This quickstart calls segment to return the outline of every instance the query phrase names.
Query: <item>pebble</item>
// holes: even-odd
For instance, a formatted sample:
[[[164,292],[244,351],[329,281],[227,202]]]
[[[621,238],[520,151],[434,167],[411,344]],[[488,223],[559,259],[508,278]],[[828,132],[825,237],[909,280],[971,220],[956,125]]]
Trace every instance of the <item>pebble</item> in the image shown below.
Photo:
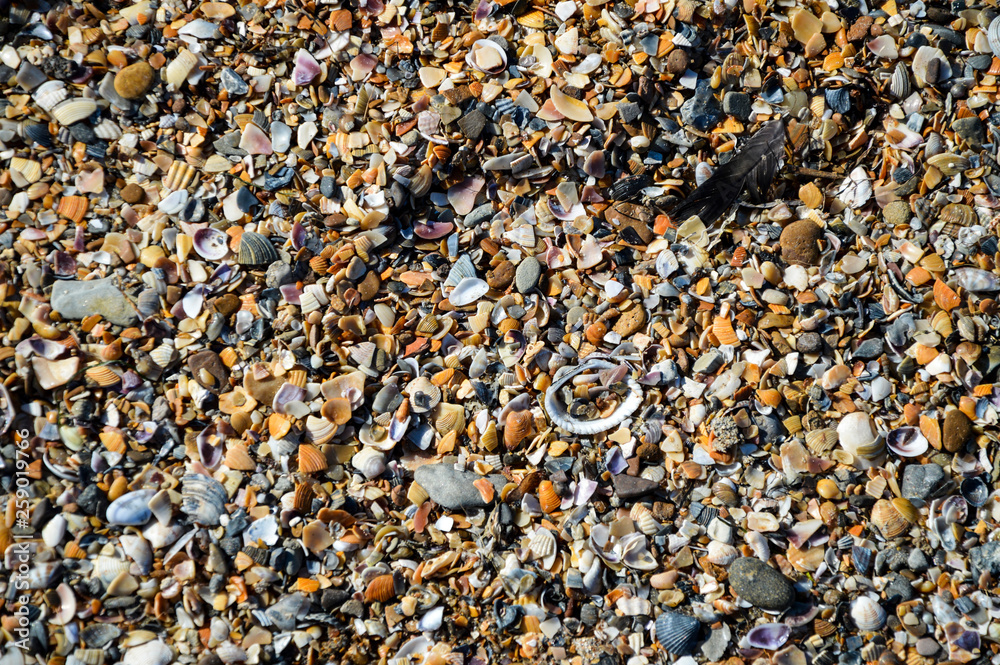
[[[727,114],[735,117],[742,121],[746,121],[750,119],[752,112],[752,101],[749,95],[745,93],[736,91],[728,91],[723,98],[723,111]]]
[[[242,96],[248,94],[249,90],[249,85],[235,72],[231,68],[225,67],[220,70],[219,76],[221,85],[228,94],[234,96]]]
[[[150,89],[155,81],[156,71],[146,61],[139,61],[122,69],[115,75],[114,82],[115,91],[126,100],[137,100],[143,97]]]
[[[959,137],[968,144],[973,150],[979,150],[987,140],[985,128],[981,120],[975,116],[956,119],[952,124],[952,128]]]
[[[823,338],[817,333],[811,332],[807,332],[800,335],[796,341],[796,350],[802,353],[816,353],[821,351],[823,347]]]
[[[964,413],[956,409],[947,412],[944,419],[942,442],[945,449],[949,452],[958,452],[973,433],[971,422]]]
[[[904,467],[900,489],[903,497],[909,499],[917,499],[926,500],[940,487],[945,478],[945,473],[940,465],[932,463],[923,465],[911,464]]]
[[[780,235],[781,256],[787,263],[806,265],[815,265],[819,262],[820,254],[818,241],[823,238],[823,229],[810,220],[800,220],[786,226]]]
[[[759,559],[745,557],[736,559],[728,568],[729,582],[733,589],[740,597],[758,608],[771,611],[783,611],[788,609],[796,599],[793,584],[782,574]]]
[[[125,327],[138,323],[138,317],[134,308],[118,288],[114,278],[85,281],[58,281],[53,285],[50,301],[52,308],[65,319],[79,320],[91,315],[97,314],[113,324]]]
[[[414,481],[422,487],[434,502],[448,509],[467,511],[482,509],[488,506],[473,483],[480,477],[472,472],[457,470],[453,464],[442,463],[440,464],[426,464],[417,468],[414,473]],[[498,494],[507,481],[503,476],[496,474],[487,477],[493,484]]]
[[[516,269],[513,263],[509,261],[504,261],[486,273],[486,278],[487,283],[492,289],[499,290],[505,289],[514,281],[515,277]]]
[[[518,264],[516,271],[514,280],[515,286],[520,293],[527,293],[538,286],[538,283],[541,276],[541,265],[535,257],[527,257]]]
[[[883,212],[886,223],[893,227],[908,223],[912,215],[909,205],[902,201],[893,201],[886,206]]]
[[[120,191],[121,199],[130,204],[137,204],[144,200],[145,196],[145,191],[137,183],[129,183]]]

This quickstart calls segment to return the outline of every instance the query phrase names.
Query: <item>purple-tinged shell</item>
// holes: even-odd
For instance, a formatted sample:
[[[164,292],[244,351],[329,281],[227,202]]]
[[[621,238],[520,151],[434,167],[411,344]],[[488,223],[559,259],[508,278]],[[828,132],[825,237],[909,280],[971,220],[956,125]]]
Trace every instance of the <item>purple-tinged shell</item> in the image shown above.
[[[916,457],[925,453],[928,449],[929,445],[928,441],[923,435],[917,427],[900,427],[890,431],[886,438],[886,444],[888,448],[901,457]]]
[[[578,203],[575,204],[567,211],[555,197],[550,197],[547,202],[548,208],[556,218],[565,221],[571,221],[586,214],[585,210],[582,204]]]
[[[301,49],[296,53],[295,60],[295,65],[292,74],[293,83],[297,86],[309,85],[321,72],[321,67],[318,61],[307,50]]]
[[[379,16],[384,10],[385,5],[382,0],[368,0],[366,2],[362,1],[361,9],[371,16]]]
[[[823,525],[822,521],[814,519],[797,523],[787,531],[787,537],[790,544],[795,547],[800,549],[804,547],[809,540]]]
[[[62,277],[70,277],[76,274],[77,263],[75,258],[67,252],[61,251],[56,251],[53,256],[53,270],[56,275]]]
[[[182,299],[182,303],[185,315],[189,318],[195,318],[199,316],[204,304],[206,287],[202,284],[196,284]]]
[[[300,305],[300,299],[301,291],[296,284],[286,284],[279,287],[283,300],[289,304],[296,305]]]
[[[74,237],[74,243],[73,247],[74,251],[81,252],[85,251],[86,247],[84,226],[77,226]]]
[[[609,450],[606,456],[605,465],[610,473],[614,475],[618,475],[625,471],[628,467],[628,464],[623,455],[619,447],[615,446]]]
[[[202,228],[195,232],[193,240],[193,246],[196,252],[203,258],[207,260],[220,260],[226,256],[229,252],[228,243],[229,237],[223,232],[213,228]]]
[[[480,21],[488,17],[492,11],[493,5],[489,0],[480,0],[475,12],[475,21]]]
[[[793,629],[807,625],[820,614],[820,609],[817,605],[811,604],[796,603],[784,618],[784,624]]]
[[[438,239],[448,234],[454,229],[454,225],[449,222],[434,222],[432,221],[425,224],[415,224],[413,228],[414,234],[423,239],[430,240]]]
[[[306,239],[306,231],[303,225],[298,221],[293,224],[290,237],[292,248],[297,251],[304,246]]]
[[[55,360],[65,354],[68,350],[66,346],[54,341],[44,339],[36,335],[31,337],[18,343],[15,348],[16,353],[26,358],[35,355],[39,356],[48,360]]]
[[[770,623],[757,626],[750,630],[747,635],[747,641],[750,646],[754,648],[769,650],[776,650],[782,647],[786,642],[790,634],[791,630],[786,624]]]
[[[272,405],[273,410],[278,413],[284,415],[287,404],[297,401],[301,401],[305,396],[305,391],[301,388],[292,383],[284,383],[275,395]]]
[[[223,452],[222,439],[217,434],[215,425],[210,425],[197,436],[197,448],[202,463],[210,470],[215,468],[221,463],[223,456]]]

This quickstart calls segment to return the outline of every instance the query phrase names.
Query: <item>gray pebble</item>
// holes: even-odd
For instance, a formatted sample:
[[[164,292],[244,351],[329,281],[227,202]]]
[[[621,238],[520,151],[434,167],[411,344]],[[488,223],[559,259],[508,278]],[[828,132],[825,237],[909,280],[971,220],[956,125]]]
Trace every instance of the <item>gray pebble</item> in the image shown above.
[[[99,280],[81,281],[58,281],[53,286],[50,302],[52,308],[65,319],[81,320],[96,313],[113,324],[125,327],[137,324],[139,319],[133,306],[117,287],[112,277]]]
[[[938,465],[933,463],[922,465],[909,465],[905,467],[900,488],[904,499],[927,499],[945,478],[944,470]]]
[[[877,358],[882,354],[883,348],[883,341],[879,338],[865,339],[857,348],[854,352],[853,357],[868,360]]]
[[[482,477],[475,473],[456,469],[453,464],[441,463],[424,465],[417,468],[414,474],[414,479],[428,494],[435,503],[451,510],[472,510],[485,508],[487,505],[479,491],[472,483]],[[495,474],[488,476],[498,494],[508,481],[502,475]]]
[[[731,115],[740,120],[745,121],[749,119],[752,113],[752,100],[748,94],[734,91],[729,91],[723,99],[723,110],[727,115]]]
[[[538,260],[534,257],[527,257],[521,261],[517,268],[515,276],[515,283],[517,290],[521,293],[527,293],[536,287],[541,276],[541,266]]]
[[[757,558],[743,557],[734,561],[729,570],[729,582],[735,592],[742,598],[756,607],[766,610],[781,611],[788,609],[795,600],[794,586],[781,572]]]

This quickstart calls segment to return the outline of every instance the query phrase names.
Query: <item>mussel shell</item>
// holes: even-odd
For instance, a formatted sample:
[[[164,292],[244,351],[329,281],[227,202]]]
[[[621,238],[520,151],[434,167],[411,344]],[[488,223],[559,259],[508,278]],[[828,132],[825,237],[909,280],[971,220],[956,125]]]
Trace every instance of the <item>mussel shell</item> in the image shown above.
[[[668,611],[664,611],[655,621],[655,631],[657,639],[668,652],[675,655],[690,655],[694,651],[700,630],[700,623],[696,618]]]
[[[263,266],[272,264],[280,258],[278,252],[266,237],[255,232],[247,232],[242,233],[238,256],[238,264],[250,266]]]
[[[867,575],[870,570],[873,559],[873,551],[868,548],[860,546],[852,546],[852,561],[856,570],[862,575]]]
[[[962,482],[961,489],[962,494],[970,505],[978,508],[985,504],[989,496],[990,492],[989,487],[981,478],[976,477],[966,479]]]

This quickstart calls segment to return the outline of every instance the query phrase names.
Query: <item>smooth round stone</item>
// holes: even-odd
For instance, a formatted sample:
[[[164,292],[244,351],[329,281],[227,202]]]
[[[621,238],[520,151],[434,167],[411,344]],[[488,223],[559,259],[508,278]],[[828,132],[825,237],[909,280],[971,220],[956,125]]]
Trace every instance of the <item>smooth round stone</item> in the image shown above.
[[[515,286],[520,293],[527,293],[538,285],[541,274],[541,266],[538,260],[534,257],[527,257],[518,265],[515,276]]]
[[[773,611],[782,611],[788,609],[794,601],[795,596],[793,584],[782,573],[756,558],[742,557],[733,562],[729,569],[729,582],[735,592],[746,601],[761,609]]]
[[[810,332],[801,334],[796,342],[796,350],[802,353],[818,353],[823,347],[823,339],[818,333]]]
[[[944,422],[942,443],[945,449],[949,452],[957,452],[967,440],[972,433],[972,426],[970,420],[964,413],[957,409],[953,409],[946,414]]]
[[[799,220],[784,228],[780,237],[780,245],[783,259],[789,263],[808,265],[814,265],[818,263],[820,258],[820,252],[818,242],[823,236],[823,229],[810,220]]]
[[[117,73],[114,80],[115,91],[122,97],[129,100],[139,99],[145,95],[153,85],[156,71],[144,60],[125,67]]]
[[[925,657],[931,657],[938,653],[940,649],[940,645],[933,638],[925,637],[917,640],[915,647],[918,654]]]
[[[137,183],[129,183],[122,189],[120,193],[122,200],[129,204],[136,204],[141,202],[145,197],[145,191]]]

